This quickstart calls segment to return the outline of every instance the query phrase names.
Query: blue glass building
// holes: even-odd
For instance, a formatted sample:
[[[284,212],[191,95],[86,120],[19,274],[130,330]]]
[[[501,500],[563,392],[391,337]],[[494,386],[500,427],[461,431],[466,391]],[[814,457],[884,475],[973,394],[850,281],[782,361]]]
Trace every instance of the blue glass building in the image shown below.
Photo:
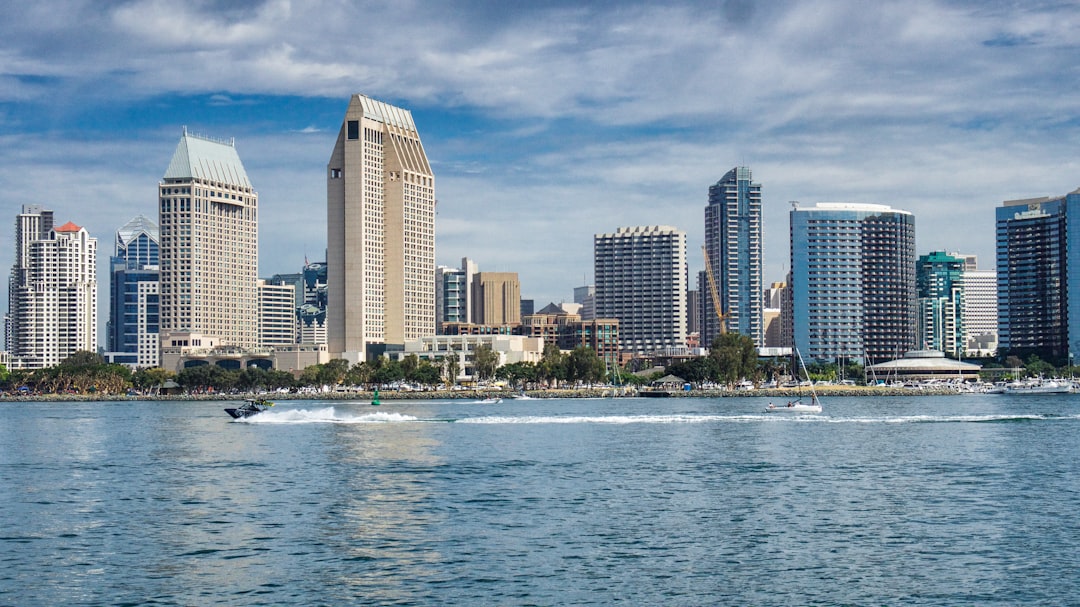
[[[758,347],[764,347],[762,302],[763,294],[762,271],[762,213],[761,184],[752,182],[752,173],[748,167],[737,167],[732,169],[720,180],[709,188],[709,200],[705,210],[705,246],[720,301],[720,309],[726,316],[726,330],[750,336]],[[720,323],[708,284],[699,278],[699,317],[702,345],[708,348],[720,332]]]
[[[110,259],[110,312],[107,328],[107,360],[135,368],[159,366],[159,247],[160,239],[158,225],[140,214],[117,231],[114,254]]]
[[[915,231],[913,214],[883,205],[847,203],[820,203],[814,207],[802,208],[795,206],[790,213],[792,325],[793,343],[805,359],[827,362],[843,359],[868,360],[873,363],[894,359],[916,347]]]
[[[996,209],[996,223],[999,332],[999,352],[1016,355],[1025,360],[1032,355],[1061,365],[1080,352],[1080,271],[1080,189],[1060,198],[1041,198],[1007,201]]]

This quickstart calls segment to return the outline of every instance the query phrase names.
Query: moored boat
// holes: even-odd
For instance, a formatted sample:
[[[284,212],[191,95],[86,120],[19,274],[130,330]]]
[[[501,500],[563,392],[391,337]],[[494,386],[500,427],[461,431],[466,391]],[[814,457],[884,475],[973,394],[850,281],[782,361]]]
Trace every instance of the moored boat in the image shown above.
[[[1072,385],[1070,381],[1052,379],[1048,380],[1041,378],[1037,378],[1013,382],[1006,385],[1004,392],[1007,394],[1066,394],[1072,392]]]

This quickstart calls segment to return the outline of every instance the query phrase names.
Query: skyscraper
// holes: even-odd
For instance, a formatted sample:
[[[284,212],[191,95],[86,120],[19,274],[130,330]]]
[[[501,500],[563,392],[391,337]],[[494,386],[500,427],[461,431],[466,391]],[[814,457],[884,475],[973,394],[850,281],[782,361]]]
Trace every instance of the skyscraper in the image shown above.
[[[136,368],[158,366],[160,349],[159,335],[160,313],[159,284],[160,235],[158,225],[141,214],[117,230],[113,255],[110,259],[110,312],[107,327],[106,360]]]
[[[938,350],[957,357],[964,353],[964,329],[963,325],[964,293],[962,280],[966,265],[965,259],[957,254],[949,254],[943,251],[936,251],[919,257],[916,264],[917,314],[917,334],[920,348]]]
[[[619,347],[622,352],[644,354],[668,348],[683,347],[686,342],[686,281],[687,269],[685,233],[669,226],[619,227],[615,233],[595,234],[594,240],[595,311],[597,318],[619,319]]]
[[[14,240],[15,250],[14,261],[9,278],[8,305],[9,312],[6,347],[13,355],[19,344],[19,336],[23,331],[23,326],[32,320],[19,314],[22,299],[28,293],[30,266],[30,243],[48,238],[54,224],[53,211],[44,209],[38,205],[23,205],[21,213],[16,216]]]
[[[331,357],[357,362],[365,358],[371,344],[398,344],[435,334],[434,177],[410,111],[357,94],[351,97],[327,170],[328,254],[328,343]]]
[[[1060,198],[1041,198],[1006,201],[996,209],[997,273],[999,300],[999,348],[1006,353],[1017,355],[1025,359],[1032,354],[1061,365],[1080,352],[1080,295],[1073,294],[1080,282],[1080,189]]]
[[[251,184],[232,140],[224,141],[191,134],[185,129],[159,187],[161,337],[164,342],[170,332],[192,332],[216,338],[219,344],[253,349],[257,343],[258,196]]]
[[[915,235],[913,214],[883,205],[850,203],[818,203],[815,207],[801,208],[794,204],[790,212],[791,256],[792,338],[795,346],[807,360],[831,361],[869,356],[870,363],[891,360],[916,347]]]
[[[97,348],[97,322],[96,239],[90,237],[86,230],[70,222],[54,228],[52,212],[33,206],[24,206],[16,222],[16,260],[13,266],[9,288],[9,301],[12,326],[9,347],[13,366],[29,369],[53,367],[77,351],[95,352]]]
[[[730,170],[720,181],[709,187],[709,199],[705,211],[705,245],[720,301],[720,310],[725,314],[727,330],[751,337],[759,348],[764,346],[764,333],[762,321],[762,269],[761,184],[753,183],[750,168],[737,167]],[[708,348],[720,332],[720,321],[715,311],[710,289],[698,287],[702,294],[701,331],[702,345]]]

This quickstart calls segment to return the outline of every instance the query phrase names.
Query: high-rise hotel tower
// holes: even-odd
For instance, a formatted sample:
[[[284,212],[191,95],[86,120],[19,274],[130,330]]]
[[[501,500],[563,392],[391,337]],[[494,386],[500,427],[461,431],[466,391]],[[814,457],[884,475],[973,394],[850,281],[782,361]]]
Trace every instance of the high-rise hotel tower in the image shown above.
[[[619,319],[619,351],[643,354],[685,346],[687,336],[686,293],[686,233],[669,226],[620,227],[613,233],[594,235],[595,311],[597,318]]]
[[[897,358],[916,347],[915,225],[913,214],[883,205],[851,203],[818,203],[815,207],[795,208],[790,211],[792,324],[794,345],[807,360],[830,361],[868,358],[871,364]]]
[[[762,211],[761,184],[753,183],[750,168],[737,167],[732,169],[717,183],[709,187],[709,198],[705,213],[705,245],[727,330],[751,337],[759,348],[764,345],[762,298]],[[707,283],[698,285],[702,309],[698,311],[701,322],[701,344],[708,348],[721,331],[720,322],[711,295],[711,290]]]
[[[375,344],[398,344],[435,334],[435,304],[434,177],[410,111],[359,94],[352,96],[327,168],[328,286],[327,327],[330,356],[356,362],[366,359],[369,347]]]
[[[160,267],[160,331],[163,344],[167,347],[171,332],[189,332],[216,337],[218,344],[254,348],[257,343],[258,196],[250,183],[232,140],[223,141],[190,134],[186,127],[159,187]]]

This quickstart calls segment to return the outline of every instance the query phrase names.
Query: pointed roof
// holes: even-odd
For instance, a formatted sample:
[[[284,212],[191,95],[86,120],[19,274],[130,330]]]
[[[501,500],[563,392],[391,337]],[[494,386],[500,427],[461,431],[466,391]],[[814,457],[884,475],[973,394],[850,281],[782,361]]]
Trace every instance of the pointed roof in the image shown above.
[[[553,302],[550,303],[539,311],[534,314],[538,315],[542,314],[547,315],[568,315],[567,311],[558,305]]]
[[[158,225],[153,221],[140,214],[127,223],[117,231],[117,241],[125,245],[133,241],[139,234],[144,233],[149,237],[156,242],[160,239],[160,233]]]
[[[251,187],[245,170],[236,151],[233,140],[221,141],[189,133],[186,126],[163,179],[202,179],[247,188]]]
[[[57,232],[79,232],[82,228],[70,221],[63,225],[53,229]]]

